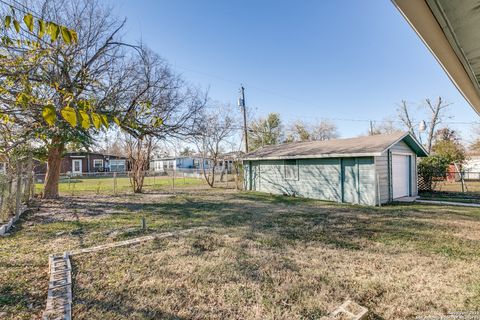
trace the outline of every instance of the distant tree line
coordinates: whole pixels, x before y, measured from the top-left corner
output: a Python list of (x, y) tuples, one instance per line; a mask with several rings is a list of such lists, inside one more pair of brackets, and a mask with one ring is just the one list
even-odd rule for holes
[(297, 120), (285, 126), (282, 121), (279, 113), (270, 113), (265, 117), (259, 117), (250, 122), (248, 129), (249, 150), (252, 151), (264, 146), (280, 144), (281, 143), (312, 141), (319, 141), (333, 139), (339, 137), (338, 129), (335, 123), (328, 120), (321, 120), (317, 122), (308, 122)]

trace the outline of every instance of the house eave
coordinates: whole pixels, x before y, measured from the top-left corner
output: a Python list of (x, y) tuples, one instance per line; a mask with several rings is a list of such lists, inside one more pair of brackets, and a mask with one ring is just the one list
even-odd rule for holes
[(427, 0), (391, 0), (396, 7), (427, 47), (446, 73), (452, 82), (475, 111), (480, 115), (480, 87), (478, 81), (472, 71), (469, 59), (465, 55), (457, 38), (451, 24), (437, 1)]

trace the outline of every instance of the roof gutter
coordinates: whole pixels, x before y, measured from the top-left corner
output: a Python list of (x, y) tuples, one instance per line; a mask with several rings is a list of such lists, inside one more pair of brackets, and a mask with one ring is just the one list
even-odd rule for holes
[[(471, 71), (465, 59), (460, 53), (462, 52), (455, 40), (453, 33), (450, 34), (450, 41), (440, 23), (429, 6), (426, 0), (392, 0), (393, 3), (418, 35), (437, 60), (447, 74), (450, 79), (459, 91), (476, 112), (480, 115), (480, 90), (477, 83), (470, 75)], [(444, 27), (448, 29), (448, 23), (444, 22)]]

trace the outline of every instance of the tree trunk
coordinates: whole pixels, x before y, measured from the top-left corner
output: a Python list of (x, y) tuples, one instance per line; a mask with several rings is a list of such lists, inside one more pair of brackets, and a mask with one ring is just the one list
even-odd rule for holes
[(63, 144), (55, 144), (48, 149), (47, 170), (44, 185), (43, 198), (48, 199), (53, 199), (59, 197), (58, 187), (60, 175), (62, 155), (64, 147)]

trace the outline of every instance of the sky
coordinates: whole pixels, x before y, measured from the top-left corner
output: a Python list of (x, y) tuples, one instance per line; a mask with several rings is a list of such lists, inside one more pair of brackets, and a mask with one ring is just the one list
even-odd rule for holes
[(385, 0), (347, 1), (329, 0), (235, 1), (213, 0), (118, 0), (112, 2), (116, 15), (127, 20), (124, 36), (127, 41), (135, 42), (140, 40), (168, 61), (172, 67), (188, 81), (209, 91), (211, 98), (231, 105), (233, 112), (241, 112), (236, 105), (240, 84), (244, 84), (247, 104), (255, 116), (263, 116), (271, 112), (279, 112), (284, 123), (299, 120), (315, 122), (321, 119), (330, 119), (337, 124), (341, 137), (351, 137), (368, 132), (369, 120), (378, 121), (395, 117), (398, 104), (403, 100), (408, 101), (417, 120), (429, 120), (419, 107), (425, 98), (435, 99), (440, 96), (450, 103), (448, 125), (459, 131), (467, 143), (472, 140), (472, 122), (480, 122), (480, 118), (459, 93), (435, 59), (390, 1)]

